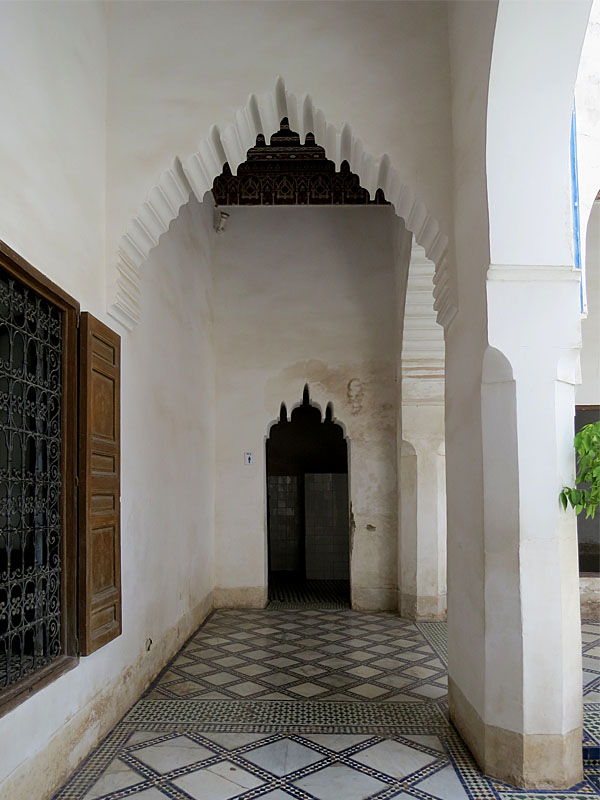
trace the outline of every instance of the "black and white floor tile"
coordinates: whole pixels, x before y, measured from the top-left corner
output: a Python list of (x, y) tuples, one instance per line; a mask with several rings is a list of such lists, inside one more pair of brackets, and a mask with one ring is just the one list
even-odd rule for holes
[(584, 703), (584, 735), (583, 739), (584, 751), (589, 760), (595, 760), (600, 767), (600, 623), (593, 621), (583, 621), (582, 625), (583, 671)]
[(272, 609), (263, 610), (222, 610), (213, 614), (185, 645), (142, 698), (56, 795), (54, 800), (166, 800), (393, 800), (577, 800), (600, 795), (600, 758), (593, 748), (600, 743), (600, 623), (584, 622), (583, 629), (587, 761), (584, 782), (566, 792), (520, 791), (481, 775), (447, 718), (445, 625), (438, 623), (411, 623), (392, 614), (367, 614), (348, 610)]

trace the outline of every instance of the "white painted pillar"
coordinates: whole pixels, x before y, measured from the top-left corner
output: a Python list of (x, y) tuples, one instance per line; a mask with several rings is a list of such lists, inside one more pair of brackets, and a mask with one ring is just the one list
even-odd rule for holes
[(398, 605), (400, 615), (411, 619), (432, 620), (444, 619), (446, 614), (446, 507), (444, 409), (444, 346), (443, 331), (437, 320), (433, 295), (434, 263), (426, 257), (423, 247), (413, 243), (406, 285), (401, 356), (401, 386), (400, 393), (402, 442), (400, 449), (399, 490)]
[(401, 456), (400, 489), (399, 586), (398, 611), (402, 617), (421, 620), (443, 620), (446, 615), (446, 511), (444, 427), (444, 406), (438, 405), (403, 405), (403, 438)]
[[(491, 265), (487, 276), (488, 346), (484, 353), (481, 386), (481, 412), (483, 496), (483, 543), (473, 539), (475, 559), (465, 558), (468, 539), (462, 535), (458, 552), (451, 529), (450, 634), (450, 716), (486, 773), (523, 787), (568, 787), (582, 777), (582, 708), (580, 628), (576, 525), (574, 513), (561, 510), (557, 495), (564, 484), (572, 484), (574, 476), (573, 430), (574, 384), (578, 381), (580, 336), (578, 274), (568, 267), (508, 267)], [(481, 628), (468, 619), (466, 596), (479, 597)], [(456, 647), (467, 638), (472, 642), (473, 659)], [(462, 502), (478, 507), (478, 499), (466, 493)], [(454, 600), (453, 587), (464, 581)]]

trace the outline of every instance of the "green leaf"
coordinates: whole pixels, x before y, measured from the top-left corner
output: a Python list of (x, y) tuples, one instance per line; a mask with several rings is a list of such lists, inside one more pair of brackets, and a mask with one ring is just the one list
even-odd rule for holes
[(567, 496), (565, 491), (563, 490), (560, 494), (560, 500), (564, 510), (566, 510), (568, 505)]
[(594, 518), (597, 510), (600, 505), (600, 421), (584, 426), (574, 437), (574, 445), (577, 455), (577, 466), (576, 487), (564, 487), (560, 495), (560, 502), (565, 510), (569, 503), (575, 508), (576, 513), (586, 510), (586, 518)]

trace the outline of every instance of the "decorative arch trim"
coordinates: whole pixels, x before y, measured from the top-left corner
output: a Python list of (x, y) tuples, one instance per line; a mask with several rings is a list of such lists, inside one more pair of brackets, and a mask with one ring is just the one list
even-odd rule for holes
[(411, 252), (407, 280), (402, 347), (402, 362), (407, 371), (402, 374), (409, 378), (417, 370), (416, 377), (422, 378), (427, 377), (427, 369), (432, 371), (433, 376), (443, 375), (445, 366), (445, 346), (443, 331), (438, 322), (432, 301), (432, 294), (435, 289), (435, 265), (426, 255), (424, 247), (413, 242)]
[(193, 192), (201, 203), (226, 161), (234, 174), (259, 134), (269, 137), (279, 129), (282, 118), (287, 117), (291, 128), (305, 138), (307, 133), (313, 133), (317, 142), (325, 148), (328, 157), (340, 168), (343, 161), (348, 162), (351, 170), (358, 175), (362, 186), (374, 197), (378, 189), (382, 189), (387, 200), (394, 205), (395, 211), (435, 265), (434, 290), (434, 305), (438, 321), (447, 328), (457, 312), (456, 290), (448, 268), (448, 236), (441, 231), (439, 224), (409, 186), (401, 181), (387, 154), (377, 157), (367, 151), (347, 122), (339, 129), (327, 121), (322, 110), (315, 105), (309, 94), (299, 97), (286, 90), (283, 79), (278, 77), (273, 91), (259, 97), (251, 93), (245, 106), (235, 113), (235, 121), (222, 131), (215, 125), (211, 126), (207, 137), (200, 142), (196, 152), (182, 159), (175, 158), (170, 169), (164, 171), (119, 241), (116, 269), (108, 288), (109, 314), (131, 330), (140, 320), (140, 267)]

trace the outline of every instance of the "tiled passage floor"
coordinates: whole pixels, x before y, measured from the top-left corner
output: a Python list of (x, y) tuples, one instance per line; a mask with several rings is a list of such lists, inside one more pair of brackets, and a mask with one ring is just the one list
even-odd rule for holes
[[(55, 800), (113, 800), (130, 797), (139, 800), (337, 800), (410, 800), (525, 800), (577, 800), (600, 795), (600, 760), (587, 760), (585, 781), (566, 792), (523, 792), (482, 776), (446, 717), (445, 625), (411, 623), (390, 614), (364, 614), (350, 610), (218, 610), (194, 635), (138, 703), (59, 792)], [(583, 627), (587, 745), (600, 744), (600, 624), (586, 623)]]

